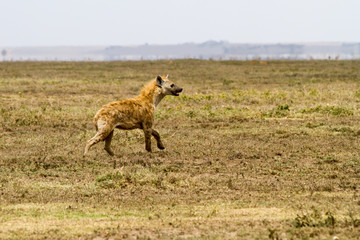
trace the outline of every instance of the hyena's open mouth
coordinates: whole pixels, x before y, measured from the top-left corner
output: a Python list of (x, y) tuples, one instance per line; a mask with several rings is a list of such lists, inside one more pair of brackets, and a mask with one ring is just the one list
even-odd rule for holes
[(174, 96), (179, 96), (179, 93), (183, 91), (182, 90), (184, 89), (181, 88), (177, 89), (173, 91), (171, 91)]

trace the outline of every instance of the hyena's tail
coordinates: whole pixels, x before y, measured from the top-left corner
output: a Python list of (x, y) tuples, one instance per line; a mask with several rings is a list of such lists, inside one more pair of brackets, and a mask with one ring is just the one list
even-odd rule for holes
[(95, 127), (96, 131), (98, 131), (98, 123), (97, 123), (100, 117), (99, 115), (100, 109), (96, 114), (93, 120), (93, 123)]
[(96, 131), (98, 131), (98, 127), (97, 122), (98, 118), (95, 117), (93, 121)]

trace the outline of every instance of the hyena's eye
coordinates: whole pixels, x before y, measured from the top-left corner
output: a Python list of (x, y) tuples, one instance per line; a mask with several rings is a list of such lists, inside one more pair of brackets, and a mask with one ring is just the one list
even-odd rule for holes
[(172, 88), (176, 85), (173, 84), (171, 84), (170, 87)]

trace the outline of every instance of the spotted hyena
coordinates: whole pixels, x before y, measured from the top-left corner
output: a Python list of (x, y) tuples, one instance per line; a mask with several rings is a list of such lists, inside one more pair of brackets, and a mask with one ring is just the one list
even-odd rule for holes
[(150, 82), (142, 89), (141, 94), (133, 98), (109, 103), (101, 108), (94, 117), (94, 122), (97, 132), (94, 137), (87, 141), (84, 153), (84, 157), (87, 154), (91, 146), (101, 141), (105, 141), (105, 149), (109, 155), (113, 156), (114, 154), (110, 147), (113, 134), (115, 128), (126, 130), (141, 129), (144, 131), (145, 139), (145, 149), (149, 152), (151, 152), (151, 135), (157, 140), (157, 146), (160, 150), (165, 148), (157, 131), (152, 128), (154, 120), (154, 112), (156, 107), (165, 96), (168, 95), (179, 96), (179, 94), (183, 89), (176, 85), (166, 77), (162, 76), (158, 76)]

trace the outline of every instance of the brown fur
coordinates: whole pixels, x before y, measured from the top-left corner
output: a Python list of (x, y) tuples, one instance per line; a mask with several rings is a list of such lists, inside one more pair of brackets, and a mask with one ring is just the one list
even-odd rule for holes
[(155, 108), (166, 95), (173, 95), (178, 96), (182, 89), (175, 85), (166, 77), (158, 76), (156, 79), (148, 83), (141, 92), (141, 94), (133, 98), (120, 101), (112, 102), (102, 107), (97, 113), (94, 118), (94, 122), (97, 132), (95, 136), (89, 140), (88, 140), (85, 148), (84, 157), (92, 146), (101, 141), (105, 141), (105, 149), (112, 157), (114, 154), (110, 147), (114, 129), (116, 128), (125, 130), (142, 129), (145, 135), (145, 147), (147, 151), (151, 152), (151, 135), (157, 140), (157, 147), (160, 149), (165, 149), (159, 134), (156, 130), (152, 129)]

